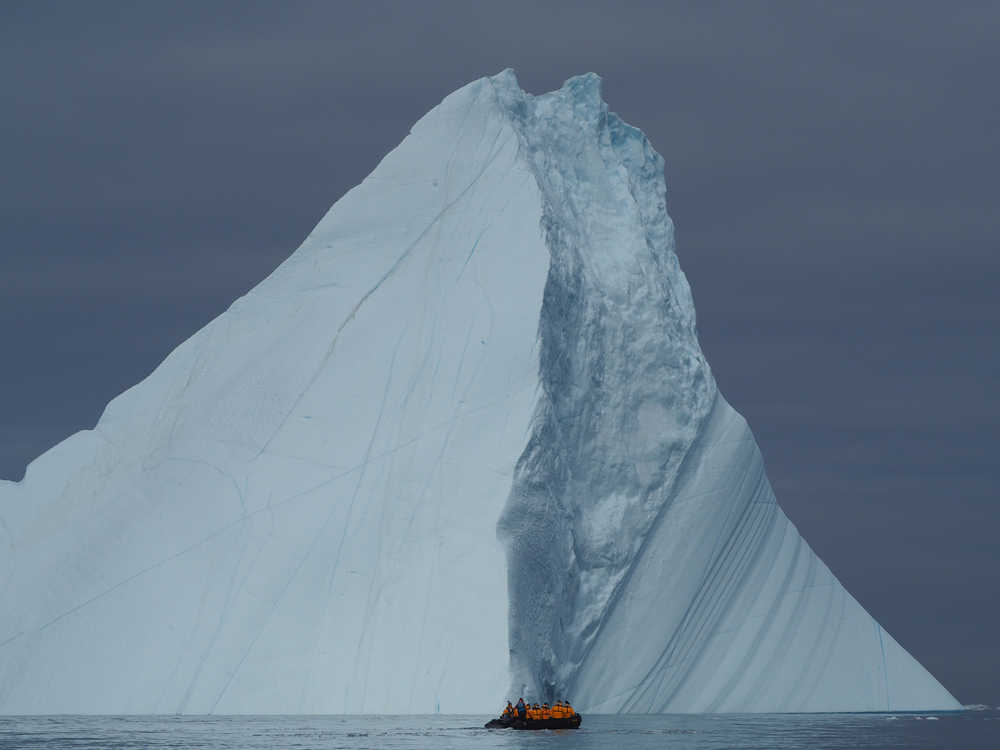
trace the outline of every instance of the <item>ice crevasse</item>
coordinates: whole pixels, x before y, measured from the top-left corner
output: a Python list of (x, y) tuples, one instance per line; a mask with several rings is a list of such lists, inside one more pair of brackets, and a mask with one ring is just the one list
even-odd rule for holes
[(169, 355), (150, 376), (112, 401), (93, 430), (78, 432), (31, 463), (22, 482), (0, 483), (0, 713), (451, 713), (492, 711), (503, 696), (572, 697), (578, 709), (597, 712), (922, 710), (959, 708), (957, 701), (866, 612), (815, 555), (776, 503), (749, 427), (720, 395), (697, 341), (693, 301), (675, 254), (661, 160), (644, 135), (607, 110), (596, 75), (571, 78), (560, 91), (532, 97), (509, 70), (460, 88), (427, 114), (362, 183), (336, 203), (303, 243), (275, 272)]

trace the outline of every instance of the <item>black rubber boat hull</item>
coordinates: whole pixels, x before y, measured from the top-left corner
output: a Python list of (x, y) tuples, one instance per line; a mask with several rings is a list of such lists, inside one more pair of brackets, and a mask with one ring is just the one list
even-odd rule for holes
[(497, 718), (486, 723), (485, 728), (525, 730), (560, 729), (574, 729), (579, 728), (582, 718), (578, 713), (569, 718), (561, 718), (537, 720), (516, 718), (512, 720), (508, 720)]

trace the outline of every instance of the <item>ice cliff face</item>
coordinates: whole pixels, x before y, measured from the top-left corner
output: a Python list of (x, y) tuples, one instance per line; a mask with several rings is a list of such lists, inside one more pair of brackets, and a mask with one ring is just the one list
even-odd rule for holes
[(660, 159), (643, 135), (606, 110), (595, 75), (571, 79), (562, 90), (533, 98), (507, 72), (463, 87), (430, 112), (364, 182), (337, 203), (300, 248), (265, 281), (171, 354), (150, 377), (110, 403), (95, 429), (76, 434), (32, 463), (23, 482), (0, 484), (0, 712), (486, 712), (512, 689), (541, 697), (567, 693), (582, 709), (600, 711), (764, 711), (958, 708), (955, 700), (866, 613), (815, 556), (777, 506), (747, 424), (721, 398), (698, 346), (691, 295), (674, 253)]
[(551, 259), (540, 315), (540, 398), (530, 438), (516, 469), (511, 497), (499, 528), (508, 548), (512, 663), (516, 687), (533, 694), (568, 689), (660, 510), (669, 500), (678, 471), (715, 397), (714, 381), (698, 346), (690, 289), (673, 253), (672, 223), (667, 215), (663, 163), (641, 132), (624, 124), (601, 100), (598, 77), (591, 75), (571, 80), (562, 91), (535, 99), (509, 87), (501, 88), (542, 195), (544, 232)]
[(583, 76), (545, 97), (529, 97), (512, 85), (497, 84), (542, 196), (542, 226), (551, 260), (540, 316), (540, 394), (530, 437), (516, 467), (511, 494), (498, 528), (508, 550), (512, 692), (552, 697), (568, 693), (592, 710), (605, 712), (882, 710), (923, 707), (958, 708), (956, 701), (859, 606), (803, 541), (777, 505), (749, 427), (721, 397), (698, 344), (691, 293), (675, 256), (672, 223), (666, 212), (662, 160), (642, 134), (606, 110), (596, 76)]

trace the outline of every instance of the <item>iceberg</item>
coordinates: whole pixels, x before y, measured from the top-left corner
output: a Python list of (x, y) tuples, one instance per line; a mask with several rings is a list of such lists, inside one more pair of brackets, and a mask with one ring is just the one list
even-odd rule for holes
[(596, 75), (571, 78), (560, 91), (532, 97), (506, 72), (465, 85), (428, 113), (364, 181), (335, 204), (298, 249), (271, 275), (169, 355), (147, 378), (109, 403), (94, 429), (78, 432), (31, 463), (22, 482), (0, 484), (0, 713), (489, 713), (506, 694), (571, 698), (583, 712), (958, 710), (959, 703), (858, 604), (815, 555), (777, 505), (748, 424), (723, 400), (698, 344), (693, 300), (675, 253), (661, 159), (644, 135), (607, 110)]

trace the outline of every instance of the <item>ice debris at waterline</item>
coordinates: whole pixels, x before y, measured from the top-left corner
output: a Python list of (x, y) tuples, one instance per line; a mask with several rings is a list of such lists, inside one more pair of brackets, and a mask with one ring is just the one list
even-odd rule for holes
[(904, 710), (960, 708), (955, 699), (864, 611), (809, 548), (776, 504), (746, 422), (721, 397), (698, 345), (692, 297), (675, 255), (661, 160), (642, 133), (608, 112), (594, 74), (571, 79), (560, 91), (531, 97), (508, 71), (465, 85), (426, 115), (365, 181), (337, 202), (295, 253), (259, 285), (170, 354), (148, 378), (110, 402), (95, 429), (77, 433), (35, 460), (21, 483), (0, 482), (0, 712), (9, 713), (488, 713), (503, 695), (571, 696), (583, 712)]

